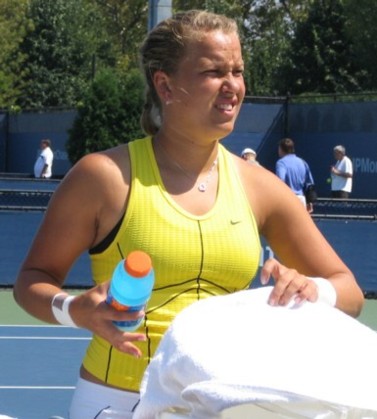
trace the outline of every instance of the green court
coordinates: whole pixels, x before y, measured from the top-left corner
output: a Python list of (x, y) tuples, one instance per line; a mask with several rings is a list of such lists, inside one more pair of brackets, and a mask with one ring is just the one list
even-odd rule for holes
[[(0, 324), (5, 325), (32, 325), (45, 324), (37, 320), (30, 316), (21, 309), (14, 300), (12, 294), (12, 290), (4, 290), (0, 292)], [(373, 299), (366, 299), (364, 307), (359, 319), (364, 324), (377, 331), (377, 300)], [(69, 291), (73, 293), (80, 291)]]
[[(0, 325), (42, 325), (47, 324), (40, 321), (29, 315), (22, 309), (18, 305), (14, 300), (12, 290), (6, 289), (8, 290), (0, 290)], [(74, 294), (79, 291), (69, 291)]]

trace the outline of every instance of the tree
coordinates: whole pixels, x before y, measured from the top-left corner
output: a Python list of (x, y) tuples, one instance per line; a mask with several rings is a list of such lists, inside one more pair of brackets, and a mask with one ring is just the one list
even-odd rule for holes
[(82, 92), (93, 77), (93, 57), (97, 57), (97, 64), (100, 59), (107, 65), (114, 65), (114, 58), (111, 54), (111, 45), (103, 30), (102, 19), (97, 10), (91, 3), (85, 0), (31, 0), (27, 16), (33, 21), (34, 26), (26, 35), (21, 45), (21, 51), (25, 55), (24, 72), (20, 78), (23, 85), (22, 93), (17, 100), (18, 105), (24, 108), (61, 107), (74, 107), (80, 99)]
[(374, 0), (359, 0), (356, 2), (353, 0), (345, 0), (345, 13), (347, 17), (347, 21), (346, 30), (348, 35), (352, 41), (352, 52), (358, 65), (364, 70), (363, 88), (367, 90), (377, 90), (377, 26), (374, 21), (377, 15), (377, 2)]
[(138, 65), (138, 49), (139, 45), (145, 36), (148, 28), (147, 22), (148, 18), (148, 1), (142, 0), (129, 0), (125, 2), (124, 0), (92, 0), (97, 6), (104, 18), (105, 27), (108, 35), (111, 39), (117, 56), (116, 68), (126, 71), (130, 68), (136, 68)]
[(26, 17), (26, 13), (28, 0), (0, 0), (0, 37), (2, 41), (0, 51), (0, 108), (8, 108), (12, 106), (19, 91), (16, 87), (18, 77), (22, 72), (22, 65), (23, 55), (19, 48), (28, 27), (31, 23)]
[(131, 71), (124, 76), (120, 76), (113, 71), (105, 70), (99, 72), (85, 96), (78, 110), (78, 114), (70, 131), (67, 146), (67, 151), (72, 165), (83, 156), (89, 153), (103, 150), (130, 141), (143, 135), (140, 126), (140, 119), (143, 102), (143, 94), (144, 84), (140, 73), (135, 70)]
[(308, 10), (308, 3), (300, 0), (281, 0), (278, 2), (274, 0), (262, 0), (254, 2), (249, 14), (245, 20), (247, 22), (248, 32), (245, 43), (249, 46), (250, 52), (250, 71), (249, 80), (251, 93), (254, 95), (274, 95), (278, 93), (276, 86), (276, 80), (279, 76), (279, 70), (284, 64), (289, 53), (291, 40), (294, 33), (294, 28), (297, 23), (303, 21), (307, 18)]
[[(0, 35), (3, 42), (0, 52), (0, 107), (19, 106), (23, 108), (76, 107), (96, 73), (104, 68), (111, 68), (119, 74), (138, 68), (138, 49), (147, 31), (148, 2), (143, 0), (27, 0), (0, 0)], [(373, 0), (308, 0), (219, 0), (173, 0), (173, 11), (196, 8), (209, 10), (235, 18), (239, 26), (245, 64), (245, 78), (248, 95), (261, 95), (314, 93), (354, 92), (362, 89), (375, 90), (377, 83), (377, 58), (375, 39), (377, 35), (373, 19), (377, 12), (377, 2)]]
[(361, 86), (362, 73), (352, 53), (352, 44), (346, 30), (346, 18), (344, 12), (342, 0), (313, 0), (310, 6), (308, 19), (298, 23), (292, 41), (286, 64), (281, 67), (280, 74), (276, 79), (276, 87), (279, 92), (284, 93), (289, 91), (293, 94), (310, 93), (339, 93), (359, 91)]

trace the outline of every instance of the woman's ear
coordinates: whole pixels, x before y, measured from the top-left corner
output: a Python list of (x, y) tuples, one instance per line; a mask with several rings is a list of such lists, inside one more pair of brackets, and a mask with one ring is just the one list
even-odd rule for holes
[(155, 87), (155, 89), (160, 99), (161, 103), (166, 104), (170, 104), (172, 101), (172, 91), (170, 83), (170, 79), (166, 74), (165, 72), (161, 71), (156, 71), (153, 76), (153, 80)]

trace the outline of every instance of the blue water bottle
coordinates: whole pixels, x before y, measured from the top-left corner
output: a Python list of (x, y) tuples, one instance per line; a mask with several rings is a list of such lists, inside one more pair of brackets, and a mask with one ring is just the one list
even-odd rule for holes
[[(110, 284), (106, 302), (115, 308), (120, 311), (138, 311), (144, 309), (151, 295), (154, 283), (154, 273), (150, 256), (146, 253), (142, 251), (137, 250), (130, 253), (127, 258), (119, 262), (114, 271)], [(130, 321), (114, 321), (114, 324), (123, 331), (131, 332), (137, 329), (143, 321), (143, 317), (138, 319)]]

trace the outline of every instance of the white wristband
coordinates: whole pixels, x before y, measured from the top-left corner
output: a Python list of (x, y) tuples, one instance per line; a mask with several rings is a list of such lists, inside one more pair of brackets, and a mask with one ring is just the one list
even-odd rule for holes
[(57, 293), (53, 298), (51, 304), (52, 312), (55, 318), (61, 325), (73, 327), (77, 328), (78, 327), (73, 321), (69, 312), (69, 307), (72, 301), (76, 297), (63, 293)]
[(337, 296), (336, 291), (334, 287), (330, 281), (320, 277), (308, 277), (308, 279), (312, 280), (317, 285), (318, 289), (318, 301), (326, 303), (334, 307), (336, 304)]

